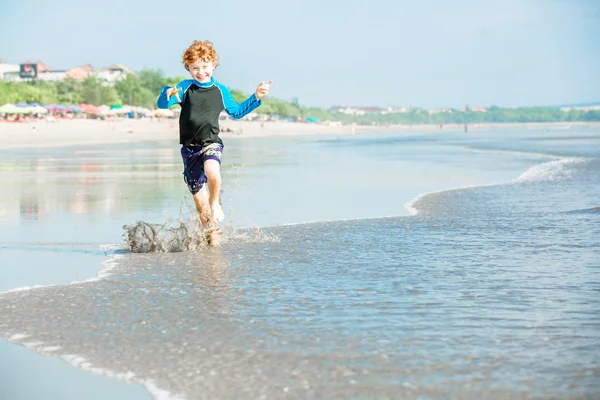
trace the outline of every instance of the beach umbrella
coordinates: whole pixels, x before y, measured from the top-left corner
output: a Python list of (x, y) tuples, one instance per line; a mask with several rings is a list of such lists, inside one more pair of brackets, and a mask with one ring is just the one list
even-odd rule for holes
[(123, 107), (122, 106), (118, 104), (114, 104), (111, 106), (110, 107), (111, 110), (115, 109), (119, 109)]
[(29, 104), (28, 104), (24, 102), (19, 102), (14, 105), (17, 107), (29, 107)]
[(133, 111), (133, 108), (130, 106), (124, 106), (122, 107), (114, 110), (119, 114), (124, 114), (129, 113)]
[(15, 105), (11, 104), (7, 104), (1, 107), (0, 108), (0, 113), (5, 114), (27, 114), (31, 113), (31, 111), (29, 107), (18, 107)]
[(37, 114), (44, 114), (48, 113), (48, 111), (47, 109), (43, 107), (38, 105), (39, 106), (35, 106), (29, 107), (32, 113)]
[(89, 114), (98, 115), (103, 113), (96, 107), (92, 105), (87, 105), (85, 109), (82, 111)]
[(142, 107), (135, 107), (135, 109), (134, 111), (138, 113), (144, 115), (153, 113), (152, 112), (152, 111), (146, 108)]
[(158, 109), (153, 112), (154, 116), (161, 117), (172, 117), (176, 114), (171, 110), (167, 109)]
[(65, 108), (66, 111), (70, 111), (76, 113), (78, 113), (82, 111), (76, 106), (72, 104), (67, 105)]
[(33, 102), (29, 104), (30, 106), (35, 107), (42, 106), (37, 102)]
[(17, 107), (13, 104), (6, 104), (2, 106), (0, 106), (0, 113), (7, 114), (13, 114)]
[(78, 106), (78, 108), (83, 112), (89, 114), (101, 114), (102, 112), (96, 107), (92, 105), (88, 105), (88, 104), (83, 103)]

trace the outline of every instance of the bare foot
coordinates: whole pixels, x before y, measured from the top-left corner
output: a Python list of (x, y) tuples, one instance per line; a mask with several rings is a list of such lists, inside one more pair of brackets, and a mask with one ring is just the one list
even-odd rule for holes
[(211, 208), (212, 220), (214, 223), (218, 223), (224, 220), (224, 213), (221, 206), (218, 201), (217, 201), (211, 204)]
[(208, 232), (207, 235), (208, 245), (216, 247), (220, 247), (221, 243), (222, 235), (222, 231), (219, 229), (213, 229)]

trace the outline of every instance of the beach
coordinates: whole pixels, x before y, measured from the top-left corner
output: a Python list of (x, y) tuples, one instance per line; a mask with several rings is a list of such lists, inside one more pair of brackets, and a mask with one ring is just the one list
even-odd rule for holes
[[(166, 119), (162, 120), (145, 118), (146, 119), (120, 119), (98, 120), (91, 119), (59, 120), (55, 122), (47, 122), (43, 120), (25, 123), (6, 123), (0, 124), (0, 148), (37, 147), (47, 147), (117, 143), (130, 143), (143, 141), (172, 140), (176, 144), (178, 140), (178, 119)], [(281, 122), (274, 122), (238, 121), (227, 120), (221, 121), (222, 137), (225, 139), (238, 136), (247, 137), (281, 136), (345, 134), (380, 131), (375, 128), (366, 127), (334, 126)]]
[[(52, 123), (41, 120), (25, 123), (0, 123), (0, 149), (34, 147), (52, 147), (117, 143), (131, 143), (143, 141), (178, 141), (178, 119), (145, 119), (118, 119), (98, 120), (90, 119), (58, 120)], [(464, 131), (464, 125), (447, 124), (442, 127), (436, 124), (426, 125), (363, 126), (359, 125), (336, 125), (274, 121), (261, 122), (255, 121), (223, 120), (221, 126), (223, 139), (233, 138), (310, 136), (319, 135), (353, 135), (365, 133), (402, 132), (440, 133), (458, 131)], [(473, 124), (468, 126), (469, 132), (505, 129), (566, 129), (579, 126), (600, 126), (600, 123), (522, 123), (500, 124)]]
[[(218, 252), (204, 247), (181, 253), (131, 254), (125, 245), (123, 226), (139, 221), (176, 226), (193, 214), (191, 199), (182, 180), (176, 121), (123, 120), (107, 121), (76, 120), (45, 123), (0, 125), (1, 178), (0, 249), (0, 331), (4, 376), (1, 386), (10, 399), (56, 395), (62, 398), (90, 398), (93, 391), (114, 399), (237, 398), (307, 398), (390, 397), (471, 398), (592, 397), (597, 391), (598, 299), (597, 211), (600, 131), (596, 125), (523, 125), (487, 126), (465, 135), (461, 126), (391, 127), (387, 128), (223, 121), (225, 149), (223, 166), (224, 244)], [(46, 369), (56, 371), (56, 379), (43, 379)]]

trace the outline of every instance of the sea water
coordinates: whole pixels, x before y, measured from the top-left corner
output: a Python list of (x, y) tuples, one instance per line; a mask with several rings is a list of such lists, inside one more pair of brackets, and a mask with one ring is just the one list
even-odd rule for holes
[[(600, 134), (597, 127), (573, 127), (565, 130), (505, 129), (461, 133), (367, 135), (319, 138), (228, 140), (223, 167), (225, 209), (228, 220), (222, 249), (198, 246), (192, 251), (131, 254), (117, 237), (122, 233), (114, 225), (168, 223), (175, 229), (192, 218), (186, 208), (176, 151), (163, 144), (148, 144), (141, 148), (105, 148), (81, 157), (101, 171), (81, 195), (88, 198), (78, 207), (89, 207), (83, 221), (71, 213), (49, 212), (55, 226), (87, 222), (77, 239), (65, 232), (63, 240), (87, 246), (101, 239), (114, 246), (100, 279), (0, 294), (0, 336), (44, 354), (57, 356), (85, 370), (143, 384), (158, 398), (530, 398), (534, 397), (595, 398), (600, 391)], [(18, 252), (35, 229), (23, 222), (2, 254)], [(63, 164), (82, 162), (54, 154), (53, 169), (62, 164), (64, 173), (77, 179), (87, 176)], [(138, 199), (127, 206), (109, 208), (125, 199)]]

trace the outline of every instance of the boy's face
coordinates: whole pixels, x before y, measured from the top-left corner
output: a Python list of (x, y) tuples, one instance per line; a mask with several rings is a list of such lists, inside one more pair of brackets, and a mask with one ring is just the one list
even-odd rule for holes
[(212, 76), (214, 69), (214, 65), (212, 61), (209, 61), (200, 59), (194, 63), (189, 65), (189, 71), (193, 79), (197, 80), (201, 83), (205, 83), (209, 82)]

